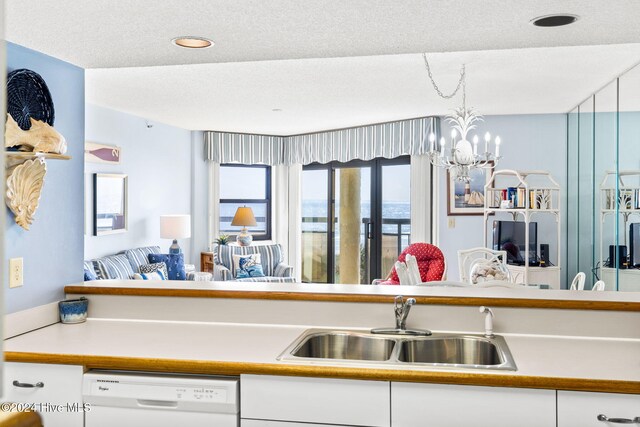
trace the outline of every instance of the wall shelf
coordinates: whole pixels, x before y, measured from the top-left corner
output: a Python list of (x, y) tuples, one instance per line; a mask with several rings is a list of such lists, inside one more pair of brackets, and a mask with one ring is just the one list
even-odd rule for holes
[(18, 151), (5, 151), (5, 155), (10, 159), (23, 160), (27, 160), (37, 158), (56, 160), (69, 160), (73, 158), (71, 156), (51, 153), (30, 152)]
[(19, 151), (5, 151), (6, 162), (5, 167), (6, 180), (5, 201), (8, 208), (13, 212), (15, 222), (25, 230), (29, 230), (30, 226), (34, 219), (34, 215), (38, 207), (46, 173), (46, 160), (70, 160), (72, 156), (50, 153)]

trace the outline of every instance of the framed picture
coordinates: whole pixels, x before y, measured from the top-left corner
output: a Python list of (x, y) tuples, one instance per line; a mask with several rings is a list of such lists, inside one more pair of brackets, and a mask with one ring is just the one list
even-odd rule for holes
[(483, 215), (484, 201), (484, 188), (490, 179), (494, 169), (494, 163), (490, 162), (488, 166), (484, 168), (478, 168), (470, 170), (470, 182), (466, 183), (458, 180), (447, 169), (447, 213), (449, 216), (458, 215)]
[(106, 174), (96, 173), (93, 177), (93, 205), (94, 209), (93, 224), (93, 234), (96, 236), (126, 232), (128, 219), (127, 216), (128, 193), (127, 188), (127, 175), (117, 174)]
[(87, 162), (109, 164), (120, 164), (121, 156), (121, 147), (96, 143), (90, 142), (85, 142), (85, 161)]

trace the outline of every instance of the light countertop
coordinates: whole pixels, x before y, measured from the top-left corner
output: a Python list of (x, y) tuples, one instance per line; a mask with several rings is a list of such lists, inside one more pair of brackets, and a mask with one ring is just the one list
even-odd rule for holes
[(303, 326), (262, 325), (192, 322), (89, 319), (86, 323), (71, 325), (55, 324), (5, 341), (6, 361), (79, 364), (88, 367), (118, 369), (177, 370), (184, 372), (223, 374), (258, 373), (280, 375), (299, 375), (424, 382), (438, 382), (483, 385), (505, 385), (523, 387), (640, 393), (640, 339), (602, 339), (508, 334), (504, 335), (518, 368), (518, 371), (464, 370), (441, 369), (430, 367), (411, 367), (366, 363), (281, 362), (276, 359), (290, 344), (308, 328)]

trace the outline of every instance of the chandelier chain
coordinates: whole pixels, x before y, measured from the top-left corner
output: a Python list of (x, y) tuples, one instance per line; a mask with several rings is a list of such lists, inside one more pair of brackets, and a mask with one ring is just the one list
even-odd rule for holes
[(451, 94), (445, 95), (440, 89), (436, 83), (433, 77), (431, 69), (429, 63), (427, 59), (426, 53), (423, 53), (423, 57), (426, 69), (430, 80), (432, 85), (439, 96), (444, 99), (450, 99), (454, 97), (460, 90), (462, 87), (463, 105), (466, 109), (466, 74), (465, 65), (463, 64), (461, 68), (459, 80), (455, 89)]

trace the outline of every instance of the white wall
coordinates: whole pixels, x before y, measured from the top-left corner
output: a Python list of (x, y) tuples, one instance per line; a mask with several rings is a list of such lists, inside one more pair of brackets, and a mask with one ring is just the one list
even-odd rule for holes
[(192, 175), (191, 179), (192, 191), (192, 217), (193, 231), (191, 241), (192, 261), (199, 269), (200, 259), (199, 253), (209, 250), (210, 241), (209, 222), (209, 193), (210, 187), (209, 170), (209, 166), (204, 156), (204, 136), (203, 132), (192, 132)]
[[(500, 135), (502, 140), (501, 153), (504, 157), (495, 169), (548, 170), (561, 185), (561, 202), (564, 206), (566, 198), (566, 114), (548, 114), (544, 115), (520, 115), (484, 116), (485, 121), (478, 126), (477, 134), (481, 136), (488, 130), (493, 135)], [(439, 196), (439, 246), (443, 252), (447, 261), (448, 279), (458, 280), (458, 267), (457, 250), (483, 246), (483, 216), (447, 216), (446, 172), (440, 168)], [(551, 262), (557, 259), (557, 238), (555, 221), (550, 217), (544, 220), (540, 216), (533, 219), (538, 222), (538, 243), (550, 243)], [(443, 119), (442, 124), (442, 135), (449, 135), (450, 128)], [(566, 215), (563, 215), (561, 232), (564, 240), (566, 227)], [(449, 217), (455, 219), (455, 228), (448, 228)], [(510, 220), (507, 215), (498, 219)], [(470, 135), (476, 134), (475, 129)], [(490, 217), (489, 224), (494, 219)], [(566, 244), (563, 239), (563, 249)], [(491, 244), (491, 238), (487, 241)]]
[[(171, 241), (159, 237), (159, 216), (163, 214), (191, 214), (192, 170), (192, 132), (155, 122), (148, 122), (152, 127), (147, 127), (147, 121), (143, 118), (93, 105), (86, 105), (86, 141), (120, 146), (122, 150), (120, 165), (109, 165), (94, 163), (85, 163), (85, 224), (84, 259), (90, 259), (119, 252), (131, 248), (158, 244), (164, 251), (168, 251)], [(92, 236), (92, 173), (119, 173), (128, 175), (129, 194), (128, 203), (128, 231), (125, 233), (101, 236)], [(188, 238), (179, 242), (185, 253), (185, 262), (190, 263), (197, 262), (191, 255), (191, 243)]]

